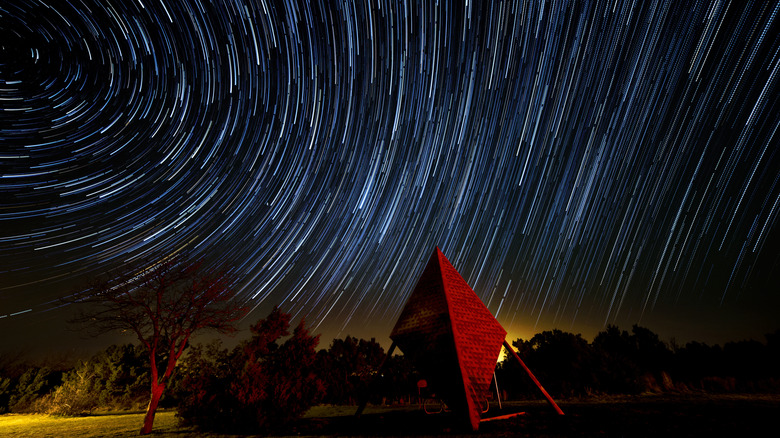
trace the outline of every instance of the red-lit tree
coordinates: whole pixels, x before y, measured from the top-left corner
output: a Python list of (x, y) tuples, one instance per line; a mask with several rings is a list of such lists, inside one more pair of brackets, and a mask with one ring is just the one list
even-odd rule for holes
[(180, 258), (164, 260), (146, 267), (129, 270), (121, 274), (95, 281), (85, 290), (74, 295), (69, 301), (91, 304), (73, 321), (87, 325), (96, 335), (112, 331), (129, 331), (135, 335), (148, 352), (151, 376), (151, 394), (141, 434), (147, 434), (151, 432), (158, 403), (190, 338), (195, 332), (208, 329), (226, 333), (235, 331), (234, 323), (246, 313), (246, 308), (237, 300), (233, 279), (224, 271), (204, 271), (202, 262), (190, 262)]

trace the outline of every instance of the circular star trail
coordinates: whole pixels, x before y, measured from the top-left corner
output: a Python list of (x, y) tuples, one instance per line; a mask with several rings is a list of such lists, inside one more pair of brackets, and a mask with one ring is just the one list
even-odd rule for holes
[(777, 293), (780, 150), (780, 2), (483, 2), (471, 3), (331, 2), (10, 0), (0, 6), (0, 321), (11, 325), (59, 309), (58, 299), (89, 278), (114, 268), (180, 252), (231, 267), (240, 278), (241, 296), (262, 316), (276, 304), (319, 329), (335, 333), (389, 332), (429, 255), (438, 245), (503, 325), (511, 331), (520, 327), (571, 327), (640, 322), (669, 312), (768, 307)]

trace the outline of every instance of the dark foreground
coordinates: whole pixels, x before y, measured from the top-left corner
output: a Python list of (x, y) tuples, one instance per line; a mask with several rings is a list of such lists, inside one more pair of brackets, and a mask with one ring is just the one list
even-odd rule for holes
[[(499, 411), (497, 404), (491, 404), (487, 417), (514, 412), (527, 412), (512, 419), (482, 423), (479, 432), (461, 429), (452, 414), (427, 415), (415, 406), (369, 407), (361, 418), (354, 418), (355, 407), (316, 406), (289, 428), (274, 434), (278, 436), (424, 437), (429, 436), (532, 437), (718, 437), (777, 436), (776, 416), (780, 411), (780, 395), (764, 396), (651, 396), (591, 399), (582, 401), (558, 401), (566, 416), (560, 417), (544, 402), (513, 402)], [(56, 437), (71, 438), (136, 437), (144, 416), (143, 412), (98, 414), (84, 417), (60, 417), (35, 414), (0, 414), (0, 437)], [(225, 435), (203, 432), (180, 424), (172, 411), (158, 412), (152, 437), (246, 438), (239, 435)]]
[(780, 396), (647, 396), (598, 399), (583, 401), (563, 401), (559, 403), (566, 415), (560, 417), (544, 402), (511, 402), (499, 410), (497, 404), (492, 404), (486, 417), (518, 412), (526, 412), (521, 416), (509, 419), (482, 423), (477, 433), (458, 427), (458, 419), (448, 413), (428, 415), (416, 408), (374, 408), (358, 419), (346, 412), (318, 416), (316, 411), (300, 421), (295, 427), (287, 432), (296, 435), (365, 436), (436, 436), (553, 437), (648, 437), (759, 436), (777, 428), (777, 416), (780, 411)]

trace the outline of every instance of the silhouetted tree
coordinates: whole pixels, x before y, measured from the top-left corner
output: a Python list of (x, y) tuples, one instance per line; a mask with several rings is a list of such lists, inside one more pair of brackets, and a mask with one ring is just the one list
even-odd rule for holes
[(632, 327), (632, 339), (636, 349), (636, 359), (642, 371), (657, 374), (670, 368), (672, 352), (664, 342), (660, 340), (659, 336), (655, 333), (648, 329), (635, 324)]
[[(376, 374), (385, 357), (384, 349), (373, 338), (369, 341), (348, 336), (343, 339), (334, 339), (329, 349), (318, 352), (319, 373), (326, 385), (325, 402), (333, 404), (347, 403), (352, 404), (365, 393), (369, 384), (375, 380)], [(379, 393), (371, 395), (378, 397)]]
[(127, 331), (134, 333), (146, 350), (149, 358), (151, 385), (151, 395), (141, 434), (151, 433), (156, 410), (178, 360), (184, 351), (192, 334), (205, 329), (213, 329), (223, 333), (234, 331), (233, 323), (246, 313), (246, 309), (236, 300), (232, 279), (224, 272), (204, 271), (201, 262), (192, 263), (180, 258), (165, 260), (151, 265), (134, 268), (115, 276), (97, 280), (84, 291), (74, 295), (70, 300), (90, 304), (75, 321), (86, 325), (98, 334), (113, 331)]
[[(716, 345), (711, 346), (705, 343), (693, 341), (688, 343), (683, 347), (677, 349), (674, 354), (674, 365), (673, 370), (675, 379), (695, 388), (711, 391), (724, 390), (722, 383), (725, 376), (725, 366), (722, 346)], [(719, 383), (718, 387), (713, 386)]]
[(728, 376), (736, 378), (743, 385), (740, 389), (753, 392), (755, 381), (769, 377), (770, 374), (777, 371), (768, 369), (770, 358), (766, 346), (761, 342), (754, 340), (743, 340), (735, 342), (729, 342), (724, 345), (723, 350), (725, 372)]
[[(595, 373), (592, 355), (587, 341), (578, 334), (574, 334), (556, 329), (552, 331), (544, 331), (536, 335), (527, 341), (520, 339), (512, 342), (519, 355), (550, 394), (567, 395), (581, 395), (591, 391), (595, 383)], [(499, 382), (506, 382), (502, 385), (506, 387), (522, 388), (523, 392), (534, 392), (538, 391), (532, 382), (511, 357), (507, 357), (500, 367), (502, 371)]]
[(673, 368), (673, 353), (664, 342), (659, 339), (658, 335), (646, 328), (633, 324), (632, 332), (622, 331), (616, 326), (608, 325), (604, 331), (598, 333), (592, 344), (595, 356), (598, 361), (598, 379), (601, 389), (608, 392), (627, 393), (634, 393), (644, 390), (649, 382), (655, 382), (663, 378), (663, 374)]
[(392, 400), (411, 400), (411, 397), (417, 397), (418, 393), (417, 381), (421, 378), (416, 372), (415, 368), (407, 356), (395, 354), (388, 358), (381, 373), (371, 389), (379, 396)]
[(780, 374), (780, 328), (773, 333), (765, 334), (766, 341), (768, 366), (774, 377), (778, 377)]
[(598, 333), (593, 341), (592, 346), (597, 362), (596, 366), (600, 390), (612, 393), (637, 393), (641, 388), (639, 380), (641, 372), (637, 359), (637, 351), (634, 339), (626, 330), (620, 330), (616, 325), (608, 325), (604, 331)]

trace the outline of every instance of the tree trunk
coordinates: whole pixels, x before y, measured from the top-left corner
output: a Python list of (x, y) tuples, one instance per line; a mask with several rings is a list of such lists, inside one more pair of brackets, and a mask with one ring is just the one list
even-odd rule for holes
[(141, 435), (145, 435), (151, 433), (153, 426), (154, 417), (158, 406), (159, 401), (163, 393), (165, 385), (153, 381), (151, 391), (151, 397), (144, 420), (144, 424), (140, 432)]

